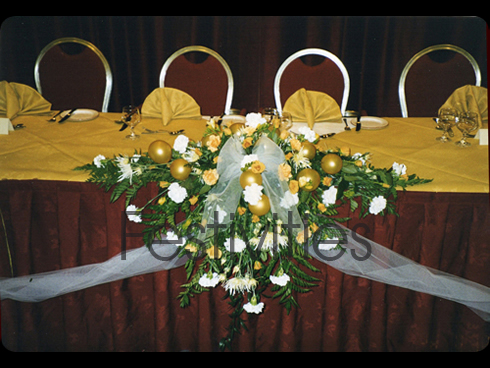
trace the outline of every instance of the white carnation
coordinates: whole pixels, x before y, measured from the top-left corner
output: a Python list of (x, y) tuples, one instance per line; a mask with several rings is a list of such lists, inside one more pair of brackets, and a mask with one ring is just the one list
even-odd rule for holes
[(275, 276), (271, 275), (270, 278), (270, 279), (272, 283), (280, 286), (284, 286), (290, 281), (290, 277), (286, 274), (285, 273), (280, 276)]
[(257, 205), (260, 200), (261, 200), (262, 196), (262, 192), (263, 186), (261, 186), (256, 183), (252, 183), (251, 185), (245, 187), (244, 192), (243, 190), (244, 196), (244, 200), (248, 203), (252, 205)]
[(241, 253), (245, 248), (246, 250), (246, 244), (242, 239), (235, 237), (233, 240), (233, 247), (232, 244), (231, 238), (229, 238), (225, 241), (224, 245), (225, 247), (228, 252)]
[(323, 192), (322, 197), (322, 201), (325, 206), (329, 206), (330, 205), (335, 204), (337, 197), (337, 188), (332, 186), (328, 190)]
[(211, 276), (209, 273), (204, 274), (199, 280), (199, 285), (203, 286), (204, 287), (214, 287), (220, 282), (220, 278), (218, 274), (214, 272), (213, 272)]
[(397, 164), (399, 163), (394, 162), (392, 168), (396, 175), (400, 176), (401, 175), (405, 175), (407, 170), (406, 165), (402, 164)]
[(264, 303), (262, 302), (255, 304), (255, 305), (250, 302), (249, 302), (245, 304), (244, 303), (243, 308), (248, 313), (253, 313), (258, 314), (262, 312), (264, 305)]
[(386, 200), (383, 196), (377, 196), (372, 199), (369, 209), (369, 213), (377, 215), (378, 214), (386, 208), (387, 201)]
[(257, 155), (255, 154), (252, 154), (244, 156), (241, 162), (241, 168), (245, 168), (246, 165), (255, 161), (259, 160)]
[(310, 142), (314, 142), (316, 139), (316, 134), (313, 130), (308, 127), (302, 127), (298, 129), (299, 134), (304, 135), (305, 139), (309, 141)]
[(94, 160), (93, 160), (96, 167), (99, 168), (103, 167), (102, 160), (104, 160), (106, 159), (105, 156), (101, 155), (99, 155), (95, 157)]
[(260, 113), (248, 113), (246, 116), (246, 121), (245, 125), (248, 126), (255, 128), (259, 127), (258, 126), (267, 122), (268, 121), (264, 118), (262, 116)]
[(288, 189), (288, 191), (284, 193), (284, 197), (282, 199), (281, 197), (280, 206), (286, 209), (288, 209), (298, 204), (299, 202), (299, 198), (298, 193), (294, 194), (292, 194)]
[(179, 135), (175, 140), (174, 142), (173, 149), (181, 154), (182, 154), (186, 151), (188, 143), (189, 143), (189, 138), (184, 135)]
[(187, 190), (181, 186), (177, 183), (172, 183), (169, 187), (168, 196), (176, 203), (182, 203), (187, 196)]
[(140, 209), (134, 205), (129, 205), (126, 209), (126, 213), (129, 220), (134, 222), (139, 223), (142, 221), (141, 216), (141, 209)]

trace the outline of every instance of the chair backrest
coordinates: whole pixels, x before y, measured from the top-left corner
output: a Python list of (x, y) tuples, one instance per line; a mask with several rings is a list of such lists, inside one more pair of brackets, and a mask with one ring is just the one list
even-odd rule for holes
[[(347, 106), (350, 88), (350, 80), (348, 72), (344, 65), (338, 57), (332, 53), (323, 49), (313, 48), (308, 48), (297, 52), (288, 57), (279, 68), (274, 81), (274, 94), (276, 109), (281, 113), (282, 107), (289, 96), (290, 96), (300, 88), (327, 93), (336, 100), (340, 107), (342, 114), (344, 114)], [(309, 55), (318, 55), (325, 58), (320, 64), (312, 66), (306, 65), (300, 58), (304, 57)]]
[(428, 47), (414, 55), (405, 66), (400, 77), (398, 89), (402, 117), (408, 117), (407, 100), (410, 104), (410, 116), (421, 117), (427, 117), (436, 116), (439, 108), (456, 89), (468, 84), (480, 86), (481, 82), (481, 72), (478, 64), (471, 54), (459, 47), (448, 44), (441, 44)]
[(112, 88), (113, 79), (110, 66), (101, 51), (90, 42), (78, 38), (68, 37), (54, 40), (42, 49), (36, 61), (34, 72), (36, 87), (39, 93), (51, 103), (54, 110), (63, 110), (77, 107), (94, 109), (98, 111), (107, 112)]
[[(203, 46), (194, 45), (182, 48), (170, 56), (163, 65), (160, 75), (160, 88), (171, 87), (184, 91), (193, 97), (201, 108), (201, 114), (215, 116), (223, 113), (230, 114), (234, 88), (234, 82), (232, 73), (230, 68), (226, 61), (215, 51)], [(196, 52), (204, 53), (208, 55), (204, 61), (200, 63), (191, 62), (184, 54), (195, 53)]]

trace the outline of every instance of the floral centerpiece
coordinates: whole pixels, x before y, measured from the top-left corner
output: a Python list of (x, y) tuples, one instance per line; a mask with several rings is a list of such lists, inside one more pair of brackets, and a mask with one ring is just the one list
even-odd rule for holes
[[(178, 136), (172, 147), (163, 141), (154, 141), (145, 153), (137, 152), (131, 157), (119, 156), (113, 158), (95, 157), (92, 163), (76, 169), (90, 171), (89, 180), (112, 192), (111, 200), (115, 201), (125, 194), (128, 219), (145, 224), (144, 241), (149, 248), (156, 240), (179, 246), (179, 257), (188, 257), (185, 266), (188, 278), (179, 297), (181, 307), (186, 307), (193, 296), (216, 287), (223, 287), (233, 309), (227, 335), (220, 343), (221, 348), (230, 348), (233, 337), (244, 324), (240, 316), (243, 312), (260, 314), (267, 306), (266, 296), (279, 300), (289, 312), (296, 304), (295, 295), (308, 292), (320, 281), (312, 275), (317, 270), (309, 261), (309, 250), (313, 245), (322, 250), (342, 250), (343, 233), (334, 222), (347, 220), (338, 217), (337, 207), (347, 202), (354, 212), (360, 205), (361, 216), (394, 214), (397, 189), (430, 181), (407, 173), (406, 165), (395, 163), (389, 169), (373, 167), (369, 161), (369, 153), (351, 153), (348, 147), (321, 149), (318, 134), (306, 127), (294, 134), (282, 128), (279, 121), (269, 122), (258, 113), (251, 113), (246, 116), (246, 122), (223, 128), (210, 119), (201, 142), (194, 142), (184, 135)], [(155, 181), (158, 186), (158, 194), (141, 209), (131, 204), (139, 189)], [(185, 221), (176, 224), (175, 217), (178, 212), (185, 214)]]

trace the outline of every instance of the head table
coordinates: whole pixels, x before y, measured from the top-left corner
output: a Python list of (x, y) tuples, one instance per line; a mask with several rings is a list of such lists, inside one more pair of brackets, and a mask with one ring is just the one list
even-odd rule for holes
[[(110, 194), (86, 181), (88, 174), (73, 168), (92, 162), (95, 156), (133, 155), (137, 151), (145, 152), (154, 140), (164, 140), (171, 144), (177, 136), (166, 134), (140, 134), (145, 129), (163, 129), (160, 119), (145, 119), (134, 129), (141, 137), (135, 141), (124, 139), (130, 130), (119, 131), (119, 113), (100, 113), (96, 119), (83, 122), (48, 123), (49, 116), (19, 116), (12, 122), (26, 127), (0, 136), (0, 277), (20, 276), (102, 262), (126, 249), (142, 247), (141, 224), (126, 221), (124, 199), (110, 204)], [(379, 167), (391, 167), (394, 162), (406, 164), (408, 172), (434, 181), (399, 192), (396, 208), (399, 216), (368, 216), (362, 220), (345, 205), (338, 216), (352, 216), (345, 226), (421, 264), (490, 286), (489, 202), (488, 147), (471, 138), (472, 147), (462, 149), (451, 143), (442, 144), (435, 139), (441, 135), (431, 118), (384, 118), (390, 125), (380, 130), (345, 131), (319, 142), (326, 147), (349, 147), (352, 152), (370, 152), (372, 165)], [(311, 292), (297, 296), (301, 307), (287, 314), (280, 305), (273, 303), (260, 315), (245, 315), (249, 328), (233, 341), (236, 351), (480, 351), (489, 344), (490, 326), (466, 307), (437, 297), (346, 275), (315, 260), (322, 283)], [(104, 284), (37, 303), (25, 303), (4, 299), (1, 304), (1, 335), (4, 346), (13, 351), (214, 351), (228, 323), (229, 306), (221, 301), (225, 290), (217, 288), (196, 298), (187, 309), (180, 308), (176, 298), (185, 279), (185, 269), (177, 268)], [(206, 119), (173, 120), (164, 128), (170, 131), (185, 129), (185, 135), (195, 141), (200, 141), (207, 123)], [(141, 191), (135, 203), (145, 203), (156, 190), (150, 186)], [(455, 141), (461, 134), (455, 129)]]

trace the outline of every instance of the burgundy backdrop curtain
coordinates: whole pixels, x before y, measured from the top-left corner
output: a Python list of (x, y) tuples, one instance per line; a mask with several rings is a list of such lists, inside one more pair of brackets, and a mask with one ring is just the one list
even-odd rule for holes
[(42, 48), (53, 40), (62, 37), (80, 37), (93, 43), (106, 55), (114, 75), (114, 85), (109, 111), (120, 111), (121, 107), (130, 103), (140, 104), (153, 89), (158, 87), (159, 74), (165, 60), (174, 52), (183, 47), (197, 44), (209, 47), (221, 54), (231, 67), (235, 80), (235, 92), (233, 107), (255, 111), (261, 108), (274, 106), (273, 81), (280, 64), (294, 52), (307, 47), (323, 48), (336, 54), (345, 64), (351, 79), (351, 91), (348, 108), (365, 111), (374, 116), (401, 116), (397, 86), (403, 67), (415, 53), (433, 44), (449, 43), (462, 47), (474, 56), (482, 69), (482, 85), (487, 86), (486, 22), (482, 19), (470, 17), (372, 16), (165, 16), (158, 17), (140, 16), (131, 17), (114, 16), (19, 16), (5, 19), (0, 30), (0, 79), (35, 86), (33, 73), (35, 60)]
[[(262, 315), (243, 315), (250, 328), (235, 339), (234, 349), (238, 351), (480, 351), (488, 345), (490, 326), (465, 306), (425, 294), (346, 275), (324, 264), (314, 261), (321, 272), (315, 275), (323, 282), (310, 293), (297, 296), (301, 309), (293, 310), (289, 316), (276, 300), (265, 299), (266, 307)], [(230, 309), (223, 297), (225, 289), (218, 287), (193, 299), (189, 308), (179, 308), (177, 297), (185, 280), (185, 270), (181, 268), (131, 278), (94, 287), (38, 303), (25, 303), (6, 300), (1, 302), (2, 324), (2, 344), (12, 351), (218, 351), (218, 343), (228, 325)], [(124, 250), (142, 246), (141, 225), (126, 221), (123, 200), (110, 205), (108, 194), (89, 183), (30, 181), (0, 182), (0, 206), (8, 235), (8, 249), (3, 230), (0, 239), (0, 277), (10, 277), (9, 248), (12, 258), (13, 274), (17, 276), (104, 261)], [(400, 216), (368, 216), (365, 220), (352, 219), (347, 226), (351, 228), (358, 226), (357, 232), (417, 262), (490, 286), (488, 266), (490, 259), (488, 194), (429, 193), (407, 192), (400, 194), (397, 209)], [(136, 205), (143, 205), (155, 188), (140, 192)], [(349, 209), (344, 207), (341, 216), (349, 215)]]

